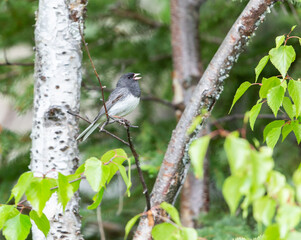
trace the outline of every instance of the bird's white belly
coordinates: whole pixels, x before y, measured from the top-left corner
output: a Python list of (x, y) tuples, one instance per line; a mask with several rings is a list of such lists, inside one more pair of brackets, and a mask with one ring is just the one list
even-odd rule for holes
[(121, 101), (119, 101), (113, 105), (109, 111), (108, 112), (110, 116), (118, 116), (122, 117), (125, 116), (130, 113), (136, 108), (140, 101), (140, 98), (136, 97), (132, 95), (128, 95), (126, 98)]

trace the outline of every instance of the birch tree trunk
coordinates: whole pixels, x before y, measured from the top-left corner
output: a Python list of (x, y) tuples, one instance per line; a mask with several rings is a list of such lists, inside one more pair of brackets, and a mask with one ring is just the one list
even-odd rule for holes
[[(81, 77), (81, 62), (82, 58), (81, 43), (81, 38), (79, 30), (79, 26), (83, 31), (83, 21), (87, 0), (40, 0), (37, 15), (37, 19), (35, 31), (35, 65), (34, 112), (32, 132), (31, 136), (32, 140), (31, 159), (30, 168), (36, 177), (41, 177), (46, 175), (47, 177), (56, 178), (59, 172), (66, 175), (74, 172), (78, 165), (78, 151), (77, 144), (75, 137), (78, 131), (78, 123), (75, 118), (67, 113), (67, 110), (78, 112), (79, 108)], [(76, 194), (67, 205), (65, 213), (62, 210), (62, 206), (57, 203), (57, 196), (55, 193), (47, 203), (44, 212), (50, 221), (51, 227), (47, 239), (83, 239), (80, 232), (79, 198)], [(33, 239), (40, 240), (45, 238), (41, 231), (40, 232), (34, 224), (32, 231), (33, 235)]]
[[(197, 127), (194, 133), (188, 136), (187, 131), (193, 121), (194, 117), (198, 115), (203, 108), (208, 111), (207, 118), (212, 110), (223, 89), (223, 81), (227, 78), (234, 63), (238, 58), (252, 35), (265, 18), (266, 13), (277, 0), (250, 0), (246, 7), (233, 25), (216, 53), (211, 61), (195, 89), (186, 108), (181, 117), (176, 128), (173, 132), (158, 175), (151, 196), (151, 206), (153, 207), (158, 205), (164, 201), (171, 203), (175, 201), (183, 184), (186, 177), (190, 162), (188, 154), (189, 145), (198, 135), (203, 126)], [(135, 240), (146, 240), (151, 239), (151, 231), (154, 225), (149, 222), (147, 217), (143, 216), (141, 219), (134, 237)], [(162, 211), (152, 210), (154, 216), (162, 214)], [(155, 217), (155, 222), (158, 223), (160, 219)]]

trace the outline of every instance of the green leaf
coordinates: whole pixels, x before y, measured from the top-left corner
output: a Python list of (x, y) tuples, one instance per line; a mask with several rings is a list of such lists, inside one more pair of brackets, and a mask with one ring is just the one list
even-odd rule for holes
[(271, 88), (268, 93), (267, 98), (267, 102), (269, 106), (273, 112), (276, 118), (279, 109), (282, 103), (284, 96), (284, 92), (285, 94), (284, 88), (281, 86), (278, 86)]
[(160, 207), (166, 211), (170, 216), (171, 218), (177, 225), (182, 226), (180, 219), (179, 214), (176, 208), (172, 205), (166, 202), (162, 202), (160, 205)]
[(257, 103), (259, 104), (254, 105), (250, 111), (250, 126), (253, 132), (255, 122), (257, 118), (257, 117), (260, 112), (262, 105), (262, 103)]
[(19, 214), (14, 217), (8, 220), (5, 224), (3, 228), (3, 234), (7, 240), (25, 240), (30, 232), (31, 224), (29, 216), (21, 214)]
[(286, 74), (291, 64), (295, 59), (296, 54), (294, 48), (291, 46), (286, 46), (281, 46), (278, 48), (274, 48), (269, 51), (270, 59), (272, 63), (281, 74), (283, 78), (283, 80), (286, 76)]
[(109, 151), (104, 154), (101, 159), (101, 161), (105, 163), (110, 162), (109, 166), (109, 170), (107, 180), (107, 182), (108, 184), (119, 169), (117, 166), (118, 165), (122, 165), (123, 162), (127, 159), (128, 159), (127, 155), (123, 149), (116, 149)]
[(298, 117), (300, 115), (301, 111), (301, 83), (300, 81), (290, 80), (288, 84), (288, 90), (289, 94), (291, 97), (296, 107), (296, 117)]
[(170, 223), (164, 222), (166, 223), (162, 223), (155, 226), (154, 227), (152, 231), (152, 236), (154, 240), (174, 240), (179, 239), (175, 236), (179, 234), (179, 229), (175, 226)]
[(293, 131), (293, 129), (292, 124), (288, 123), (284, 125), (282, 129), (282, 143), (284, 140), (291, 131)]
[(299, 40), (299, 43), (301, 47), (301, 38), (297, 39)]
[(282, 36), (277, 36), (275, 40), (276, 45), (276, 49), (278, 49), (283, 43), (285, 39), (285, 35), (280, 35)]
[(279, 128), (274, 128), (270, 131), (269, 132), (267, 135), (266, 140), (267, 145), (271, 148), (274, 148), (281, 134), (281, 127), (277, 127)]
[(293, 231), (291, 232), (289, 232), (287, 237), (286, 240), (297, 240), (301, 239), (301, 232)]
[(63, 207), (63, 211), (65, 211), (65, 208), (68, 202), (69, 202), (73, 195), (73, 189), (72, 185), (68, 182), (68, 177), (63, 175), (64, 174), (58, 173), (58, 177), (57, 181), (58, 187), (58, 200), (62, 205)]
[(300, 204), (301, 202), (301, 165), (299, 165), (298, 169), (294, 172), (293, 177), (293, 182), (296, 187), (296, 194), (297, 200)]
[(265, 56), (259, 61), (259, 62), (255, 69), (255, 71), (256, 77), (255, 82), (257, 82), (259, 76), (262, 71), (266, 65), (269, 59), (269, 55)]
[(129, 196), (130, 198), (130, 189), (132, 185), (131, 181), (128, 177), (126, 173), (125, 167), (122, 165), (117, 165), (119, 169), (121, 175), (127, 187), (128, 198)]
[(231, 215), (234, 215), (235, 212), (242, 197), (242, 195), (239, 190), (241, 187), (243, 183), (242, 184), (242, 180), (240, 177), (232, 175), (233, 176), (228, 177), (225, 181), (222, 189), (223, 195), (230, 209)]
[[(79, 179), (83, 176), (80, 174), (73, 173), (75, 174), (68, 175), (66, 176), (68, 181), (72, 187), (72, 190), (74, 194), (77, 190), (78, 190), (80, 185), (81, 179)], [(83, 167), (84, 170), (84, 164), (82, 165)], [(71, 182), (72, 181), (74, 182)]]
[(113, 159), (112, 161), (121, 165), (124, 161), (128, 158), (126, 152), (122, 149), (115, 149), (107, 152), (101, 157), (101, 161), (104, 162), (108, 162), (112, 159)]
[(93, 157), (86, 160), (85, 165), (85, 170), (84, 174), (92, 189), (96, 192), (98, 192), (105, 184), (107, 177), (103, 172), (103, 164), (101, 161), (94, 157)]
[(273, 77), (266, 79), (267, 78), (263, 78), (262, 83), (262, 85), (260, 89), (259, 94), (260, 98), (267, 98), (268, 91), (272, 88), (276, 86), (280, 86), (281, 84), (281, 80), (279, 78), (275, 77)]
[(288, 184), (287, 184), (282, 188), (281, 189), (278, 194), (278, 201), (277, 201), (279, 205), (288, 204), (294, 204), (295, 202), (295, 189), (294, 189)]
[(42, 231), (45, 236), (46, 238), (50, 229), (50, 225), (49, 221), (44, 213), (43, 213), (40, 218), (36, 211), (32, 210), (30, 213), (30, 217), (35, 223), (40, 231)]
[(231, 172), (233, 174), (237, 174), (244, 175), (244, 172), (243, 172), (247, 165), (248, 159), (250, 155), (250, 149), (251, 151), (250, 145), (247, 140), (239, 138), (232, 133), (226, 138), (224, 146), (229, 163)]
[(276, 218), (276, 222), (279, 224), (280, 230), (280, 237), (283, 238), (285, 237), (288, 232), (292, 229), (297, 226), (301, 219), (301, 209), (299, 206), (295, 206), (286, 204), (287, 205), (280, 205), (280, 206), (278, 210)]
[[(261, 188), (264, 183), (266, 182), (269, 172), (273, 169), (274, 165), (274, 161), (272, 157), (272, 153), (273, 153), (271, 149), (267, 147), (262, 147), (257, 151), (253, 150), (251, 155), (252, 165), (252, 187), (253, 193), (256, 193), (257, 188)], [(248, 194), (247, 191), (246, 194)]]
[(36, 210), (38, 214), (41, 218), (42, 212), (45, 206), (51, 195), (51, 191), (50, 190), (51, 186), (50, 181), (47, 180), (49, 179), (34, 178), (25, 193), (28, 201), (30, 202), (34, 210)]
[(210, 136), (208, 135), (197, 139), (192, 142), (189, 148), (189, 154), (191, 161), (191, 162), (196, 178), (202, 178), (203, 176), (203, 164), (204, 160), (209, 144), (210, 140)]
[(196, 230), (193, 228), (182, 228), (180, 233), (181, 237), (181, 240), (196, 240), (198, 239), (198, 235)]
[(298, 120), (296, 120), (291, 123), (292, 124), (292, 128), (297, 140), (298, 144), (300, 143), (301, 139), (301, 125)]
[(254, 217), (257, 222), (260, 222), (267, 226), (269, 226), (271, 223), (273, 216), (274, 216), (277, 204), (276, 201), (272, 199), (267, 196), (265, 196), (261, 198), (256, 200), (253, 205), (253, 211)]
[(280, 240), (280, 235), (279, 228), (278, 224), (274, 224), (268, 227), (267, 228), (264, 233), (262, 240)]
[(285, 186), (286, 180), (284, 175), (276, 171), (271, 171), (267, 180), (267, 191), (269, 196), (273, 197), (277, 196), (277, 195), (281, 189)]
[(126, 240), (128, 235), (130, 232), (130, 231), (136, 222), (140, 217), (140, 214), (137, 214), (137, 215), (130, 219), (127, 223), (125, 229), (125, 235), (124, 240)]
[(80, 165), (77, 169), (74, 174), (76, 175), (80, 175), (84, 173), (85, 169), (85, 164), (81, 164), (83, 165)]
[(237, 90), (234, 97), (231, 107), (229, 111), (229, 113), (230, 113), (234, 105), (239, 99), (246, 91), (252, 84), (250, 82), (246, 81), (247, 82), (242, 83)]
[(288, 97), (284, 97), (282, 104), (283, 104), (283, 107), (289, 117), (293, 120), (295, 115), (295, 113), (292, 102), (291, 101)]
[(16, 206), (10, 205), (1, 205), (0, 208), (0, 230), (1, 230), (7, 220), (14, 217), (19, 214), (19, 211), (14, 207)]
[(94, 195), (93, 200), (94, 201), (91, 205), (86, 208), (90, 210), (97, 208), (100, 204), (102, 200), (105, 188), (104, 190), (104, 188), (100, 188), (102, 189), (97, 193)]
[(12, 193), (15, 199), (15, 203), (17, 204), (20, 200), (29, 186), (33, 177), (33, 173), (31, 172), (24, 172), (20, 177), (17, 183), (12, 190)]
[(273, 121), (266, 126), (263, 132), (264, 141), (266, 141), (267, 136), (270, 131), (275, 128), (281, 128), (285, 123), (285, 121), (283, 120), (276, 120), (274, 121)]
[(295, 25), (291, 27), (291, 32), (295, 29), (297, 25)]

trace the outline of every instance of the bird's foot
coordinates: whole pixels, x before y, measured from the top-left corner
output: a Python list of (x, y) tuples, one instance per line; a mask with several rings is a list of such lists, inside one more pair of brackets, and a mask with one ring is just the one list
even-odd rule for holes
[(134, 128), (138, 128), (138, 126), (135, 126), (131, 124), (128, 120), (122, 117), (118, 116), (112, 116), (115, 118), (113, 118), (115, 122), (119, 122), (118, 123), (126, 128), (130, 127)]

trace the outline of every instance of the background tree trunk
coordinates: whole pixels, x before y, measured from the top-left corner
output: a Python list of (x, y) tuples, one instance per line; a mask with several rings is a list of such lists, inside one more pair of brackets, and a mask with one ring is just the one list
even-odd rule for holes
[[(202, 64), (200, 58), (199, 24), (199, 11), (202, 4), (206, 0), (171, 0), (171, 36), (173, 55), (172, 53), (173, 67), (173, 87), (174, 93), (173, 104), (182, 104), (185, 108), (188, 102), (198, 81), (201, 77), (203, 70)], [(181, 202), (180, 206), (181, 220), (183, 225), (189, 227), (194, 227), (194, 223), (193, 219), (199, 215), (201, 209), (208, 211), (209, 209), (209, 187), (205, 185), (208, 181), (208, 172), (204, 173), (206, 181), (196, 179), (192, 171), (189, 171), (188, 176), (183, 186), (183, 189), (181, 193)], [(178, 119), (181, 117), (182, 111), (176, 110), (176, 116)], [(208, 159), (207, 157), (204, 163), (207, 167), (203, 169), (208, 170)]]
[[(175, 130), (174, 130), (154, 187), (152, 193), (151, 203), (152, 207), (158, 205), (164, 201), (171, 203), (175, 201), (184, 182), (190, 163), (188, 153), (190, 143), (197, 137), (201, 127), (197, 127), (194, 133), (187, 137), (187, 130), (191, 124), (195, 116), (199, 114), (201, 109), (205, 109), (210, 113), (219, 97), (223, 89), (223, 82), (227, 77), (234, 63), (238, 58), (249, 39), (260, 24), (264, 20), (267, 9), (271, 7), (276, 1), (270, 0), (251, 0), (247, 5), (230, 30), (218, 50), (214, 56), (195, 89), (189, 103), (185, 109)], [(151, 239), (152, 224), (149, 224), (147, 217), (142, 217), (137, 230), (133, 239)], [(153, 215), (162, 214), (160, 211), (153, 211)], [(155, 217), (157, 223), (158, 221)]]
[[(83, 18), (85, 11), (86, 1), (68, 0), (40, 0), (35, 32), (36, 53), (35, 58), (35, 65), (34, 114), (32, 132), (31, 136), (32, 140), (31, 159), (30, 168), (36, 177), (41, 177), (45, 175), (52, 178), (56, 178), (59, 171), (66, 175), (74, 172), (78, 165), (78, 152), (77, 143), (75, 139), (78, 131), (78, 124), (75, 118), (67, 113), (67, 110), (78, 112), (79, 108), (81, 77), (82, 79), (81, 68), (82, 53), (81, 48), (81, 39), (79, 28), (83, 29)], [(51, 227), (47, 239), (83, 239), (80, 233), (79, 198), (76, 194), (67, 205), (65, 213), (62, 210), (62, 206), (57, 204), (57, 196), (55, 193), (47, 203), (44, 212), (50, 221)], [(33, 226), (33, 239), (44, 239), (43, 233)]]
[[(189, 100), (194, 88), (202, 74), (202, 65), (200, 59), (199, 32), (198, 30), (199, 26), (199, 9), (204, 0), (171, 0), (171, 37), (172, 49), (173, 71), (173, 88), (174, 92), (173, 103), (178, 104), (184, 103), (185, 107)], [(182, 112), (178, 109), (176, 112), (178, 118), (180, 118)]]

